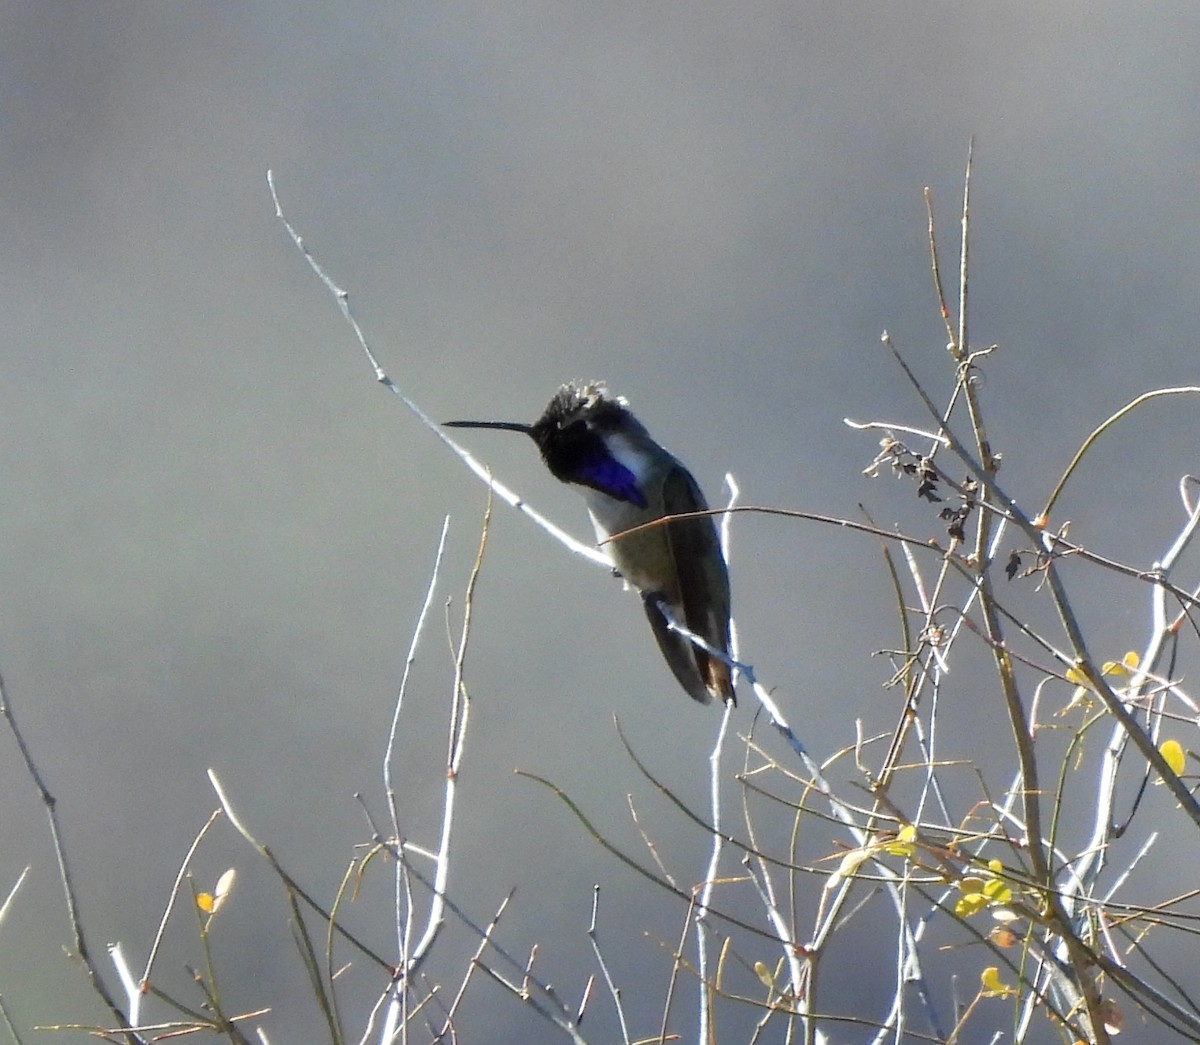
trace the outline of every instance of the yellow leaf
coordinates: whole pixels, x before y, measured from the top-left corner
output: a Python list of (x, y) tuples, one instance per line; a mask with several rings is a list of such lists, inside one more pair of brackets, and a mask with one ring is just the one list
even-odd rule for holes
[(1004, 881), (997, 879), (992, 879), (984, 885), (983, 894), (991, 903), (1006, 904), (1011, 902), (1012, 897), (1011, 890)]
[(1088, 682), (1087, 677), (1078, 666), (1073, 666), (1066, 671), (1065, 676), (1068, 681), (1080, 686), (1087, 686)]
[(207, 913), (212, 913), (214, 906), (214, 899), (212, 895), (208, 893), (201, 892), (196, 895), (196, 904), (201, 911)]
[(1177, 776), (1183, 773), (1185, 766), (1185, 756), (1182, 746), (1175, 739), (1168, 739), (1161, 744), (1159, 749), (1160, 753), (1171, 769)]
[(1123, 656), (1122, 661), (1126, 668), (1130, 671), (1136, 670), (1140, 664), (1140, 657), (1138, 653), (1134, 651), (1129, 651)]
[(1008, 990), (1000, 978), (999, 972), (997, 967), (992, 966), (984, 969), (981, 974), (981, 985), (985, 994), (994, 996), (1005, 994)]
[(978, 894), (982, 892), (984, 887), (985, 882), (982, 878), (975, 876), (965, 876), (959, 883), (960, 890), (966, 895)]
[(972, 916), (987, 907), (989, 900), (981, 893), (962, 895), (955, 903), (954, 912), (958, 917), (965, 918)]
[(915, 829), (910, 825), (906, 825), (897, 834), (895, 839), (885, 844), (884, 849), (888, 854), (907, 858), (913, 856), (916, 848), (914, 843), (916, 835)]

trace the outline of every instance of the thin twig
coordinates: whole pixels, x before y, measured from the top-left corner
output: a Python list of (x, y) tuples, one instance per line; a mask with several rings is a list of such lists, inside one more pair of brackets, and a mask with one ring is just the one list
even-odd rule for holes
[(193, 858), (206, 834), (221, 814), (221, 809), (216, 809), (210, 816), (195, 837), (179, 868), (147, 959), (144, 971), (138, 982), (142, 988), (149, 984), (154, 963), (165, 934), (166, 926)]
[(491, 941), (494, 932), (515, 891), (513, 888), (504, 898), (486, 927), (475, 952), (469, 962), (466, 973), (456, 995), (446, 1013), (444, 1025), (437, 1035), (438, 1040), (444, 1037), (451, 1029), (454, 1017), (465, 995), (473, 971), (480, 966), (483, 953)]
[[(591, 943), (594, 955), (600, 968), (616, 1010), (621, 1031), (621, 1041), (626, 1045), (630, 1045), (631, 1041), (620, 989), (616, 984), (603, 955), (599, 942), (597, 925), (600, 890), (599, 884), (594, 884), (591, 915), (587, 934)], [(582, 1017), (583, 1005), (580, 1005), (580, 1020)]]
[(1047, 525), (1050, 514), (1070, 477), (1097, 439), (1117, 422), (1146, 402), (1165, 396), (1200, 394), (1200, 386), (1180, 386), (1155, 389), (1141, 394), (1122, 407), (1093, 430), (1085, 440), (1056, 484), (1040, 514), (1035, 521), (1042, 526)]
[(267, 171), (267, 181), (277, 217), (312, 270), (335, 299), (345, 321), (349, 324), (379, 383), (400, 400), (409, 411), (503, 501), (522, 513), (570, 551), (606, 569), (612, 569), (612, 562), (593, 546), (577, 540), (527, 504), (524, 499), (498, 480), (464, 448), (457, 443), (408, 396), (398, 387), (380, 365), (369, 346), (365, 336), (349, 305), (349, 293), (335, 283), (309, 251), (302, 238), (285, 216), (275, 185), (273, 172)]
[(14, 1045), (23, 1045), (23, 1041), (16, 1028), (7, 1009), (2, 996), (0, 996), (0, 1018), (2, 1018), (4, 1025)]
[(51, 837), (65, 898), (68, 917), (74, 936), (75, 953), (82, 963), (91, 986), (115, 1018), (119, 1029), (113, 1033), (124, 1037), (127, 1042), (144, 1044), (144, 1039), (133, 1030), (124, 1012), (112, 996), (92, 956), (86, 938), (57, 810), (57, 801), (48, 789), (17, 722), (7, 687), (0, 676), (0, 717), (4, 718), (16, 742), (27, 772), (46, 810)]
[(333, 921), (339, 935), (365, 956), (390, 975), (394, 972), (394, 967), (342, 926), (332, 919), (331, 914), (308, 893), (277, 859), (271, 849), (254, 836), (236, 813), (228, 796), (215, 771), (209, 767), (207, 775), (225, 814), (238, 833), (265, 859), (282, 883), (311, 909), (327, 922)]

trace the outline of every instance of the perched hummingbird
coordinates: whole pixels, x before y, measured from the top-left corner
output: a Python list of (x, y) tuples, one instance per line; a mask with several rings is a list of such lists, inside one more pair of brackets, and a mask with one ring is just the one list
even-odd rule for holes
[[(628, 409), (625, 399), (611, 396), (602, 384), (562, 385), (536, 423), (455, 421), (445, 423), (451, 427), (501, 429), (526, 433), (535, 441), (549, 470), (558, 480), (581, 487), (599, 541), (665, 516), (705, 510), (708, 506), (695, 480), (681, 462), (657, 443)], [(618, 574), (641, 594), (650, 625), (667, 663), (687, 694), (705, 704), (714, 696), (736, 703), (729, 666), (669, 629), (660, 605), (677, 621), (719, 651), (728, 654), (730, 619), (730, 583), (712, 517), (698, 517), (671, 522), (624, 537), (606, 545)]]

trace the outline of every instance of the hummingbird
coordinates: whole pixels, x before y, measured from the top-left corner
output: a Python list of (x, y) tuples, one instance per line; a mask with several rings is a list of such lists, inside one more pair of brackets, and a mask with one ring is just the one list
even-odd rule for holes
[[(707, 504), (695, 479), (680, 461), (656, 442), (629, 410), (626, 399), (611, 395), (602, 383), (563, 385), (534, 424), (499, 421), (446, 421), (448, 427), (498, 429), (526, 433), (536, 443), (546, 466), (557, 479), (581, 489), (599, 542), (636, 527), (672, 515), (706, 510)], [(713, 519), (706, 516), (678, 520), (622, 537), (606, 545), (616, 573), (641, 595), (646, 616), (665, 660), (685, 692), (703, 704), (715, 697), (737, 704), (729, 665), (668, 627), (666, 614), (728, 656), (730, 624), (730, 582)]]

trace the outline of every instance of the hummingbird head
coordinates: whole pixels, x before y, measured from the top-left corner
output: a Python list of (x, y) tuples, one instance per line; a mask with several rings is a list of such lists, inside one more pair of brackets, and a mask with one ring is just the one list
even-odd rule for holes
[(619, 433), (644, 432), (642, 426), (634, 419), (622, 397), (610, 396), (602, 382), (585, 384), (564, 384), (556, 393), (539, 419), (531, 425), (514, 422), (492, 421), (453, 421), (444, 423), (447, 427), (486, 428), (523, 432), (534, 440), (548, 469), (560, 481), (587, 486), (616, 499), (645, 507), (647, 502), (638, 486), (636, 474), (613, 454), (609, 441)]

